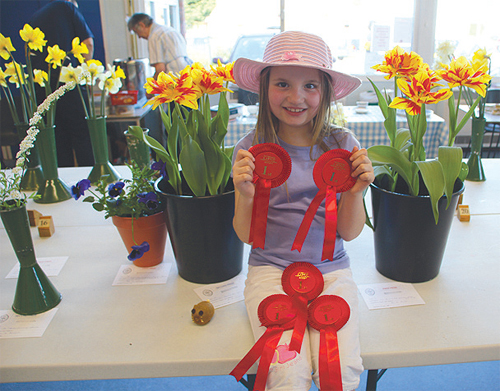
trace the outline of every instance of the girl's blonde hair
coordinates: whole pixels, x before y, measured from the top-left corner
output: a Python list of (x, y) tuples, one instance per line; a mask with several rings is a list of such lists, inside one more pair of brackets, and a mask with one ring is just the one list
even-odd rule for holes
[[(326, 73), (319, 70), (321, 77), (321, 96), (318, 111), (313, 120), (313, 125), (311, 133), (312, 141), (310, 154), (313, 161), (320, 156), (314, 158), (312, 155), (314, 146), (318, 145), (321, 151), (325, 152), (330, 149), (325, 140), (326, 136), (332, 134), (333, 127), (330, 122), (331, 114), (331, 97), (334, 93), (331, 77)], [(267, 67), (261, 72), (260, 77), (259, 112), (256, 127), (255, 137), (253, 142), (254, 144), (266, 142), (279, 144), (279, 140), (278, 136), (279, 130), (279, 120), (271, 111), (269, 101), (269, 88), (271, 67)], [(339, 140), (333, 135), (336, 142), (339, 146)]]

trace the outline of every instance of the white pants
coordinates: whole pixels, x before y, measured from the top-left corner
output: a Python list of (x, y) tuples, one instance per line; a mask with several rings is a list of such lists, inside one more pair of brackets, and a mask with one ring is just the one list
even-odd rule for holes
[[(288, 347), (293, 330), (288, 330), (284, 332), (278, 344), (268, 375), (266, 390), (271, 391), (281, 390), (286, 391), (309, 391), (312, 379), (320, 389), (318, 358), (320, 335), (319, 331), (307, 326), (300, 354), (288, 351)], [(347, 268), (324, 274), (324, 290), (321, 295), (337, 295), (346, 300), (350, 307), (351, 311), (349, 320), (343, 328), (338, 331), (338, 338), (343, 387), (344, 391), (357, 389), (363, 368), (360, 353), (359, 337), (358, 302), (357, 288), (353, 280), (351, 270)], [(284, 294), (281, 282), (282, 270), (271, 266), (249, 266), (244, 295), (247, 310), (255, 340), (259, 339), (266, 330), (260, 323), (258, 316), (258, 307), (262, 300), (273, 294)]]

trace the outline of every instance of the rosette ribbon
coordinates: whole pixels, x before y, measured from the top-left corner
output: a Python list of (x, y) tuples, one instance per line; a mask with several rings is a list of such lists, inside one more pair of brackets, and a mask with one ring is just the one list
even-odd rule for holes
[(322, 275), (318, 268), (311, 264), (306, 262), (296, 262), (287, 267), (282, 274), (282, 285), (284, 290), (292, 299), (293, 305), (296, 311), (296, 319), (289, 347), (289, 350), (294, 350), (298, 353), (300, 353), (304, 335), (307, 324), (308, 313), (307, 306), (309, 302), (319, 296), (323, 290), (324, 286), (324, 280)]
[(270, 143), (257, 144), (248, 150), (255, 158), (255, 167), (253, 181), (256, 186), (252, 212), (249, 240), (252, 244), (253, 248), (264, 248), (265, 242), (270, 192), (271, 188), (277, 187), (284, 183), (288, 178), (291, 172), (292, 163), (290, 157), (285, 149), (276, 144)]
[(329, 260), (333, 260), (335, 246), (337, 227), (337, 193), (343, 192), (349, 190), (355, 184), (356, 179), (351, 176), (352, 169), (350, 160), (349, 159), (352, 153), (343, 149), (335, 149), (326, 152), (319, 158), (315, 164), (313, 171), (314, 181), (319, 190), (307, 210), (296, 235), (291, 251), (296, 250), (300, 252), (312, 222), (321, 203), (325, 199), (325, 227), (323, 248), (321, 261)]
[(275, 294), (266, 298), (259, 304), (258, 315), (262, 325), (268, 328), (245, 356), (230, 373), (239, 382), (243, 376), (260, 357), (256, 378), (253, 391), (264, 391), (265, 389), (270, 366), (277, 346), (284, 331), (293, 328), (296, 315), (295, 309), (289, 296), (282, 294)]
[(319, 363), (319, 372), (320, 386), (321, 390), (336, 391), (342, 391), (342, 381), (339, 350), (338, 345), (337, 331), (341, 329), (347, 322), (350, 316), (350, 308), (347, 302), (339, 296), (331, 295), (325, 295), (316, 299), (310, 304), (308, 312), (309, 325), (320, 332)]

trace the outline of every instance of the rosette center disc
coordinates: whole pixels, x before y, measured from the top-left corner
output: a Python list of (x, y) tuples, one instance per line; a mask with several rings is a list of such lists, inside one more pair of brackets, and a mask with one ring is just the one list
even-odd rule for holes
[(255, 173), (260, 177), (264, 179), (272, 180), (278, 177), (282, 174), (283, 168), (283, 163), (281, 159), (274, 153), (270, 151), (259, 153), (255, 158)]

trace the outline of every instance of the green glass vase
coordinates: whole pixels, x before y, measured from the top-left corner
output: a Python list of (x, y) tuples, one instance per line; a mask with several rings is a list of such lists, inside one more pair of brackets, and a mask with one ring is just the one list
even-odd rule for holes
[(486, 179), (481, 159), (481, 154), (482, 146), (483, 142), (484, 132), (486, 121), (484, 118), (472, 118), (471, 148), (471, 152), (467, 163), (469, 170), (466, 179), (470, 181), (485, 181)]
[[(40, 159), (36, 141), (34, 145), (30, 150), (30, 153), (27, 158), (27, 167), (25, 172), (21, 181), (21, 189), (27, 191), (36, 191), (41, 184), (43, 184), (44, 179), (42, 169), (40, 163)], [(25, 123), (14, 123), (20, 142), (26, 137), (29, 124)]]
[(87, 124), (89, 129), (95, 163), (88, 177), (92, 184), (97, 184), (101, 179), (101, 177), (106, 176), (103, 178), (108, 183), (112, 183), (116, 181), (120, 178), (119, 174), (109, 161), (109, 156), (107, 136), (106, 125), (106, 117), (100, 117), (96, 118), (87, 118)]
[[(145, 167), (149, 167), (151, 160), (150, 147), (144, 143), (143, 139), (139, 139), (134, 136), (127, 131), (124, 132), (128, 149), (129, 150), (130, 160), (135, 162), (141, 170)], [(142, 128), (143, 133), (147, 135), (149, 133), (149, 129)]]
[(0, 214), (2, 221), (12, 245), (18, 260), (20, 264), (20, 268), (14, 300), (12, 307), (13, 311), (22, 315), (33, 315), (45, 312), (55, 307), (60, 303), (62, 296), (50, 281), (39, 265), (36, 260), (31, 234), (26, 205), (20, 207), (6, 210), (0, 210)]
[(71, 198), (71, 192), (69, 187), (58, 175), (58, 166), (55, 137), (55, 126), (40, 126), (37, 138), (37, 145), (39, 149), (40, 159), (44, 178), (44, 182), (39, 187), (37, 193), (38, 198), (35, 198), (35, 202), (40, 203), (54, 203), (63, 201)]

